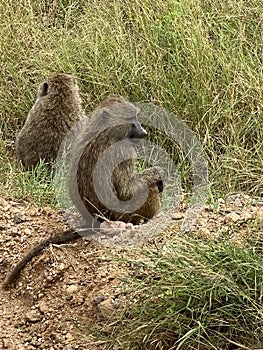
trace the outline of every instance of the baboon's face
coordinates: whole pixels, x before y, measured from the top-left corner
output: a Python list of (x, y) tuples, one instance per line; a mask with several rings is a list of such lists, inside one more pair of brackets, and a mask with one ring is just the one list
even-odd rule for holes
[(138, 142), (145, 137), (146, 137), (147, 133), (146, 131), (141, 125), (138, 120), (136, 116), (133, 118), (129, 118), (127, 119), (123, 118), (119, 118), (119, 120), (115, 120), (116, 125), (114, 126), (111, 125), (109, 131), (108, 135), (110, 135), (111, 140), (115, 142), (121, 141), (123, 140), (127, 140), (133, 143), (137, 143)]
[(132, 140), (135, 139), (141, 139), (145, 137), (146, 137), (147, 133), (145, 129), (142, 127), (137, 118), (136, 116), (130, 123), (129, 126), (130, 126), (130, 130), (128, 133), (127, 137)]
[(139, 109), (131, 103), (126, 101), (122, 99), (119, 103), (119, 101), (109, 104), (111, 103), (106, 104), (107, 100), (104, 103), (103, 110), (96, 122), (98, 130), (103, 129), (103, 133), (112, 142), (117, 142), (123, 140), (129, 140), (132, 142), (137, 142), (142, 138), (146, 137), (147, 133), (138, 120), (137, 116), (139, 113)]

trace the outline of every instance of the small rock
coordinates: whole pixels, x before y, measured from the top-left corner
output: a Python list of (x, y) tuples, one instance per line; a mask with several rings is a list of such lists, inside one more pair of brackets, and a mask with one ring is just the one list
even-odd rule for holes
[(76, 293), (78, 290), (78, 286), (76, 285), (71, 285), (66, 289), (66, 293), (70, 295)]
[(25, 317), (28, 322), (34, 323), (38, 322), (42, 319), (42, 315), (40, 314), (41, 313), (35, 310), (31, 310), (33, 311), (29, 311), (25, 316)]
[(38, 308), (40, 312), (44, 314), (48, 312), (49, 311), (49, 307), (48, 306), (44, 301), (40, 301), (38, 305)]
[(244, 212), (242, 215), (242, 218), (245, 222), (252, 219), (253, 217), (253, 215), (252, 214), (248, 212)]
[(4, 349), (8, 349), (10, 344), (9, 340), (7, 338), (3, 338), (2, 340), (3, 346)]
[(241, 194), (233, 194), (235, 195), (230, 195), (226, 197), (226, 202), (231, 203), (238, 204), (236, 205), (241, 204), (241, 200), (242, 196)]
[(106, 299), (105, 298), (103, 295), (101, 295), (96, 297), (90, 302), (94, 305), (97, 305)]
[(185, 216), (181, 213), (180, 212), (176, 213), (173, 213), (172, 218), (174, 220), (179, 220), (183, 218)]
[(47, 283), (51, 283), (54, 279), (52, 275), (50, 275), (46, 277), (46, 281)]
[(70, 333), (66, 333), (65, 337), (67, 342), (72, 342), (70, 341), (74, 340), (74, 338), (72, 334)]
[(109, 319), (113, 314), (115, 309), (113, 304), (111, 300), (109, 299), (102, 301), (98, 306), (100, 313), (101, 317), (104, 319)]
[(24, 234), (29, 235), (31, 235), (31, 230), (27, 228), (24, 229)]
[(19, 214), (14, 217), (14, 222), (15, 224), (19, 224), (24, 222), (28, 220), (28, 216), (24, 214)]
[(229, 229), (230, 228), (226, 225), (222, 225), (220, 229), (220, 232), (224, 234), (224, 233), (228, 233)]
[(34, 347), (38, 347), (40, 344), (40, 343), (37, 338), (36, 336), (32, 338), (31, 343)]
[(263, 210), (261, 210), (256, 213), (256, 217), (261, 220), (263, 219)]
[(64, 263), (60, 263), (58, 267), (59, 270), (62, 271), (66, 269), (66, 265)]
[(18, 228), (16, 227), (12, 227), (10, 230), (11, 237), (12, 235), (13, 237), (17, 235), (18, 231)]
[(205, 237), (210, 237), (211, 235), (211, 233), (209, 229), (205, 227), (200, 227), (199, 231), (199, 235), (200, 234)]
[(2, 207), (2, 211), (6, 212), (10, 209), (10, 205), (5, 205), (7, 206)]
[(3, 208), (9, 206), (10, 206), (6, 200), (2, 198), (0, 200), (0, 207)]
[(241, 220), (241, 216), (235, 212), (231, 212), (231, 213), (226, 215), (225, 220), (225, 222), (231, 223), (231, 222), (235, 223)]
[(123, 230), (132, 230), (134, 229), (134, 225), (131, 223), (127, 223), (120, 221), (103, 221), (105, 222), (101, 223), (100, 228), (104, 233), (110, 232), (113, 230), (117, 232)]

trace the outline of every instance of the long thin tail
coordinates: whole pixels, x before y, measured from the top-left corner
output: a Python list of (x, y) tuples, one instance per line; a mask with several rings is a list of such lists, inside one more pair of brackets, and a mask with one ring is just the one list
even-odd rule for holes
[(67, 242), (70, 241), (78, 239), (81, 237), (77, 232), (72, 229), (59, 234), (52, 236), (48, 237), (48, 238), (43, 240), (38, 244), (21, 259), (14, 268), (11, 272), (5, 279), (2, 285), (2, 289), (7, 289), (16, 281), (24, 267), (29, 262), (36, 256), (46, 247), (51, 243), (54, 244), (62, 244)]

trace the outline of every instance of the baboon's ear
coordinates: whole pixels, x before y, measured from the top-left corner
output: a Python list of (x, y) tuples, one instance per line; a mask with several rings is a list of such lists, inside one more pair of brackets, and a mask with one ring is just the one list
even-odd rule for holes
[(48, 89), (49, 87), (47, 82), (44, 82), (41, 87), (40, 92), (40, 96), (44, 96), (48, 94)]

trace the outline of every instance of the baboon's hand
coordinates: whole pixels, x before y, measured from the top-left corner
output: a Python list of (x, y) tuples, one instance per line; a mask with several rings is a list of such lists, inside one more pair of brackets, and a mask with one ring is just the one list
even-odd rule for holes
[(138, 174), (140, 178), (147, 182), (148, 186), (155, 185), (157, 185), (160, 193), (161, 191), (162, 193), (163, 187), (164, 172), (162, 168), (158, 166), (157, 166), (155, 167), (154, 167), (146, 169), (140, 173)]

